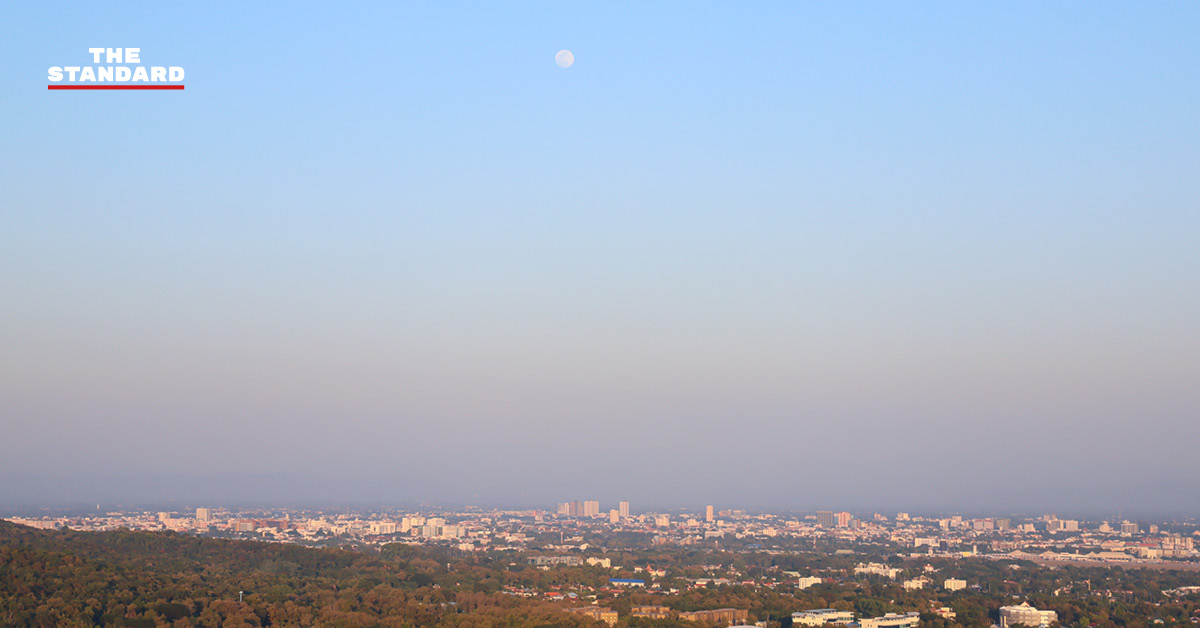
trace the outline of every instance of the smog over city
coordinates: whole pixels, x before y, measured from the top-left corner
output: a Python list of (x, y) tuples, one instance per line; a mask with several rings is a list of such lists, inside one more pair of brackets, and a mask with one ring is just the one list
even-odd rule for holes
[(1200, 294), (1200, 5), (1188, 3), (439, 2), (301, 2), (285, 3), (8, 3), (0, 13), (0, 626), (224, 627), (229, 626), (763, 628), (838, 625), (860, 628), (1144, 628), (1200, 623)]

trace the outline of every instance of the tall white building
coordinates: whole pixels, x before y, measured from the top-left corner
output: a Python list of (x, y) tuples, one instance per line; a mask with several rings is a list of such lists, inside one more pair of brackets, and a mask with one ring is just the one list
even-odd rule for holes
[(197, 508), (195, 517), (198, 521), (203, 522), (207, 522), (211, 520), (211, 513), (210, 509), (206, 508)]
[(600, 512), (598, 501), (591, 500), (583, 502), (583, 516), (590, 517), (598, 516)]
[(619, 514), (622, 519), (628, 518), (630, 515), (630, 505), (628, 501), (621, 501), (619, 504)]
[(948, 591), (956, 591), (964, 589), (967, 585), (965, 580), (951, 578), (944, 581), (944, 589)]
[(1058, 619), (1055, 611), (1043, 611), (1029, 605), (1027, 601), (1018, 606), (1008, 606), (1000, 608), (1000, 628), (1008, 628), (1013, 625), (1020, 624), (1027, 626), (1037, 626), (1044, 628)]

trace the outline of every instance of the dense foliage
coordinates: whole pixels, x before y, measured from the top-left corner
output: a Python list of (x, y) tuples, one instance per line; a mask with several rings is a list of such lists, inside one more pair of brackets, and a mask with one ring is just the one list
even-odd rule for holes
[[(1058, 612), (1061, 624), (1073, 628), (1138, 628), (1191, 626), (1200, 610), (1200, 594), (1172, 599), (1163, 590), (1200, 585), (1200, 574), (1190, 569), (1125, 569), (1118, 567), (1040, 566), (1034, 563), (964, 558), (904, 558), (891, 554), (845, 556), (816, 551), (756, 551), (711, 547), (631, 548), (620, 543), (588, 550), (622, 567), (611, 570), (595, 566), (533, 568), (518, 551), (464, 552), (449, 548), (396, 544), (352, 550), (205, 538), (165, 532), (109, 532), (41, 531), (0, 521), (0, 626), (96, 626), (225, 628), (251, 626), (495, 628), (599, 628), (606, 625), (562, 609), (594, 602), (620, 612), (617, 628), (701, 628), (676, 619), (653, 620), (629, 616), (632, 605), (662, 605), (678, 611), (724, 608), (748, 609), (751, 621), (765, 621), (774, 628), (788, 628), (792, 611), (830, 607), (853, 611), (864, 617), (914, 610), (922, 612), (922, 628), (987, 628), (997, 621), (1000, 606), (1025, 602)], [(617, 590), (607, 585), (609, 577), (646, 578), (642, 569), (659, 570), (658, 589)], [(904, 571), (898, 580), (853, 574), (854, 564), (866, 560), (886, 562)], [(826, 582), (800, 591), (786, 573), (819, 574)], [(951, 593), (939, 588), (941, 578), (963, 578), (972, 586)], [(928, 575), (931, 587), (907, 591), (900, 580)], [(957, 618), (947, 621), (933, 612), (942, 607), (952, 608)], [(727, 578), (728, 584), (696, 585), (705, 578)]]
[[(173, 627), (314, 626), (337, 628), (418, 626), (502, 628), (599, 625), (593, 620), (565, 613), (555, 606), (487, 592), (492, 572), (463, 563), (456, 570), (435, 553), (402, 546), (378, 556), (334, 549), (312, 549), (287, 545), (205, 539), (170, 533), (118, 532), (97, 533), (45, 532), (0, 522), (0, 625), (45, 627), (124, 626), (135, 628)], [(470, 587), (456, 586), (465, 576), (474, 581)]]

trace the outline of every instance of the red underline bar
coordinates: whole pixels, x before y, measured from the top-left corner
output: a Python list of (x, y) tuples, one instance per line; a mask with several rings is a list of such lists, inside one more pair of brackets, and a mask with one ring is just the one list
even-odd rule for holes
[(47, 85), (48, 90), (184, 90), (185, 85)]

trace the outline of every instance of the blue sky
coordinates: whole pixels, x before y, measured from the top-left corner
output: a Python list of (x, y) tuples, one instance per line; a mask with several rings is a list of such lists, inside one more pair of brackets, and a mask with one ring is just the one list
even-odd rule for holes
[[(114, 474), (302, 471), (336, 478), (406, 478), (403, 497), (492, 495), (550, 502), (575, 497), (749, 501), (818, 507), (847, 494), (912, 496), (1011, 490), (1050, 478), (1064, 485), (1194, 477), (1200, 306), (1200, 56), (1195, 45), (1200, 9), (1195, 4), (1061, 3), (759, 3), (414, 3), (5, 4), (0, 15), (0, 408), (0, 473), (43, 469), (71, 477), (101, 468)], [(87, 64), (93, 46), (140, 46), (144, 64), (183, 66), (185, 92), (47, 92), (48, 67)], [(976, 466), (983, 456), (1002, 472), (949, 478), (944, 469)], [(812, 468), (835, 470), (822, 492), (796, 479)], [(756, 459), (755, 490), (724, 461)], [(894, 452), (907, 451), (908, 480), (888, 478)], [(573, 50), (574, 67), (556, 67), (555, 51)]]

